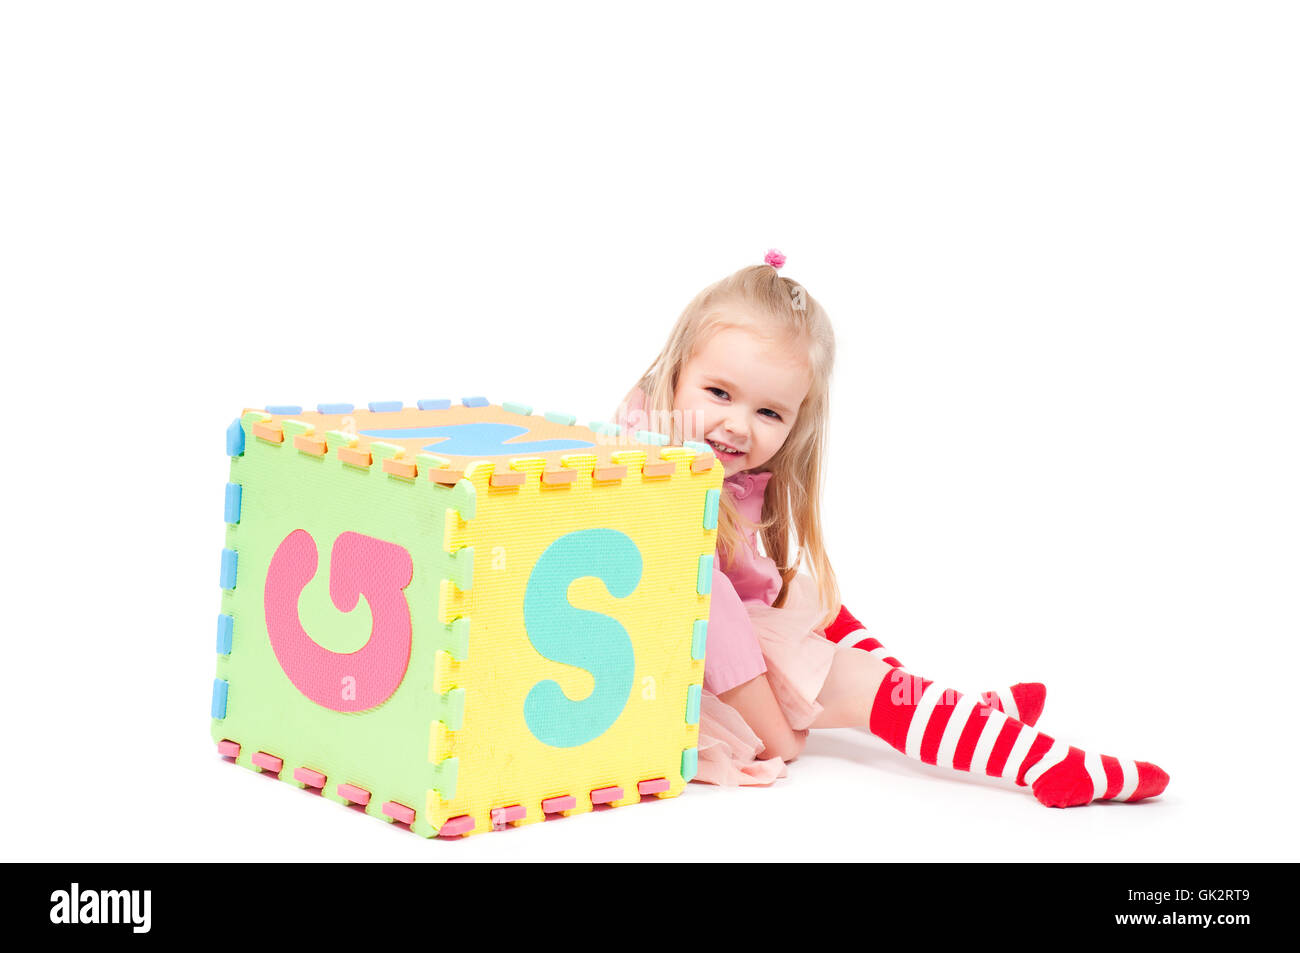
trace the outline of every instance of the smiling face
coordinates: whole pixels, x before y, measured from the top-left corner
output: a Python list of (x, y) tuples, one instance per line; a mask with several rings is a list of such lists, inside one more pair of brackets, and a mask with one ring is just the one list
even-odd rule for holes
[[(766, 340), (743, 328), (729, 327), (716, 332), (682, 368), (674, 396), (674, 410), (681, 411), (685, 439), (710, 442), (728, 477), (764, 465), (777, 453), (790, 433), (812, 380), (804, 349)], [(728, 309), (739, 321), (742, 316), (732, 308)]]

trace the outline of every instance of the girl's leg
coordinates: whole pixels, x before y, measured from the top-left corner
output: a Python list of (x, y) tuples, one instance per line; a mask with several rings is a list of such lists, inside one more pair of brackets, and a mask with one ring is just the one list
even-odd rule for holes
[(817, 699), (823, 710), (810, 727), (818, 728), (866, 727), (870, 720), (872, 701), (886, 678), (895, 668), (876, 655), (856, 650), (840, 643), (837, 647), (830, 670)]
[(1168, 782), (1168, 774), (1153, 764), (1088, 753), (1057, 740), (988, 706), (972, 695), (965, 695), (894, 667), (866, 653), (840, 647), (818, 700), (825, 710), (812, 727), (841, 727), (866, 724), (870, 731), (906, 755), (929, 764), (1004, 778), (1029, 788), (1043, 805), (1058, 807), (1082, 805), (1094, 800), (1139, 800), (1161, 794)]
[[(1046, 690), (1043, 683), (1018, 683), (1002, 689), (982, 693), (981, 700), (996, 710), (1002, 711), (1028, 725), (1036, 724), (1044, 707)], [(888, 652), (879, 641), (868, 635), (864, 626), (848, 611), (846, 606), (841, 605), (838, 616), (825, 630), (826, 639), (843, 646), (857, 648), (879, 658), (888, 665), (895, 668), (903, 668), (902, 663)]]

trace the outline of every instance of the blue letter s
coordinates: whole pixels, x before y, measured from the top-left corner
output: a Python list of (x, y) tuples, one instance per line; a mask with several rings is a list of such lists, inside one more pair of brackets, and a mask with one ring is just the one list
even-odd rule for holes
[(529, 577), (524, 600), (524, 621), (529, 640), (539, 653), (550, 660), (586, 669), (594, 678), (594, 687), (588, 698), (573, 702), (553, 679), (535, 684), (524, 700), (524, 717), (529, 730), (546, 745), (564, 748), (580, 746), (594, 740), (610, 728), (622, 713), (633, 686), (635, 662), (632, 642), (625, 628), (616, 620), (601, 613), (575, 608), (568, 602), (568, 587), (574, 580), (591, 575), (602, 580), (613, 597), (624, 598), (637, 588), (643, 568), (639, 549), (626, 534), (610, 529), (587, 529), (566, 535), (554, 541), (542, 554)]

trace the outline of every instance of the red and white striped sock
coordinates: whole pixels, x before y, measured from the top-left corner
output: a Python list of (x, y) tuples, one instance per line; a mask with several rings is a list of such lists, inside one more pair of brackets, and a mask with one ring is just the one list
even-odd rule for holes
[(1161, 794), (1170, 780), (1157, 765), (1090, 753), (1055, 739), (985, 705), (974, 696), (940, 688), (938, 684), (896, 668), (885, 677), (873, 701), (869, 730), (907, 756), (935, 765), (1012, 780), (1018, 785), (1029, 786), (1039, 802), (1052, 807), (1078, 806), (1096, 800), (1136, 801)]
[[(1018, 683), (1008, 687), (982, 693), (981, 699), (992, 708), (1031, 726), (1036, 724), (1044, 708), (1046, 690), (1043, 683)], [(902, 662), (890, 655), (877, 639), (869, 636), (863, 624), (848, 611), (846, 606), (842, 605), (836, 618), (824, 631), (826, 638), (833, 642), (864, 650), (897, 669), (903, 668)]]

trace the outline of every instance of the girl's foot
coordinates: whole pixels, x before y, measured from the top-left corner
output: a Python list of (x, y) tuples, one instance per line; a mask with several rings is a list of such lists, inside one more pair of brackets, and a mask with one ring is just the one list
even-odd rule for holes
[(1093, 800), (1137, 801), (1163, 793), (1169, 781), (1169, 775), (1153, 763), (1122, 760), (1108, 755), (1089, 754), (1075, 747), (1056, 741), (1046, 755), (1025, 775), (1036, 798), (1048, 807), (1068, 807), (1086, 804)]
[(1054, 807), (1079, 806), (1095, 800), (1137, 801), (1161, 794), (1170, 777), (1154, 764), (1089, 753), (1048, 736), (970, 696), (954, 691), (897, 668), (884, 677), (873, 702), (869, 730), (901, 752), (925, 763), (1013, 780), (1017, 785), (1028, 786), (1042, 804)]
[[(1029, 726), (1035, 725), (1040, 717), (1044, 707), (1046, 690), (1041, 682), (1013, 684), (1007, 688), (982, 693), (981, 698), (984, 703)], [(837, 618), (824, 631), (828, 640), (864, 650), (896, 669), (902, 669), (902, 663), (890, 655), (877, 639), (867, 636), (865, 627), (848, 611), (846, 606), (841, 605)]]

